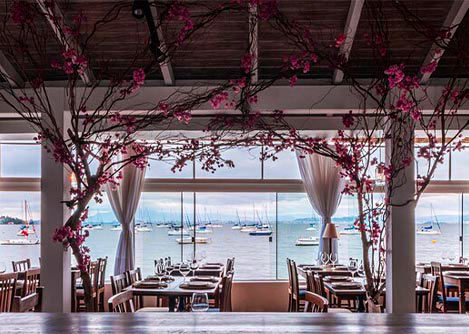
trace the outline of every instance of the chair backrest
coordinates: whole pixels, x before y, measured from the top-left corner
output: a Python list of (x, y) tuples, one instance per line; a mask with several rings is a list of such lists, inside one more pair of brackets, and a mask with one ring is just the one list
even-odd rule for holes
[(131, 270), (126, 272), (127, 281), (128, 285), (130, 285), (138, 281), (142, 280), (141, 272), (140, 268), (136, 268), (138, 269)]
[(314, 276), (315, 288), (315, 293), (321, 296), (326, 297), (326, 294), (324, 286), (323, 277), (320, 275), (316, 275)]
[(306, 271), (306, 275), (307, 291), (309, 291), (315, 293), (316, 293), (315, 280), (315, 275), (313, 271)]
[(89, 269), (89, 273), (93, 291), (95, 291), (98, 289), (99, 285), (99, 276), (100, 262), (102, 262), (98, 259), (99, 260), (90, 262)]
[(220, 299), (220, 311), (223, 312), (232, 312), (231, 294), (232, 288), (233, 274), (231, 273), (222, 278), (222, 289)]
[(234, 265), (235, 259), (234, 257), (232, 258), (228, 258), (227, 261), (225, 269), (225, 275), (229, 275), (228, 274), (233, 272), (234, 270)]
[(18, 273), (6, 273), (4, 274), (0, 274), (0, 312), (11, 312), (17, 285), (17, 281)]
[(304, 312), (323, 313), (327, 313), (328, 311), (328, 300), (325, 298), (317, 294), (313, 293), (309, 291), (305, 291), (305, 299), (306, 303), (305, 307)]
[(112, 276), (110, 276), (111, 283), (112, 293), (113, 296), (121, 292), (127, 287), (130, 285), (127, 282), (127, 278), (125, 274), (126, 273), (118, 275)]
[(36, 293), (36, 289), (39, 285), (40, 279), (40, 268), (33, 268), (35, 269), (30, 269), (25, 272), (25, 277), (23, 286), (21, 294), (21, 297), (25, 297), (32, 294)]
[(431, 274), (425, 274), (427, 275), (423, 275), (423, 281), (422, 286), (430, 291), (427, 300), (427, 309), (429, 313), (437, 312), (436, 303), (437, 305), (438, 294), (439, 276), (429, 275)]
[(113, 296), (108, 300), (109, 310), (111, 312), (126, 313), (135, 312), (134, 304), (133, 299), (134, 296), (132, 291), (131, 290), (127, 290), (119, 293)]
[(431, 262), (431, 274), (434, 275), (438, 276), (440, 275), (442, 270), (441, 267), (442, 267), (440, 262)]
[(291, 260), (290, 261), (291, 285), (292, 310), (294, 312), (298, 312), (300, 307), (299, 285), (297, 267), (295, 261)]
[(105, 276), (107, 264), (107, 257), (103, 258), (98, 258), (98, 287), (99, 289), (103, 289), (105, 286)]
[(42, 308), (42, 295), (43, 287), (37, 287), (35, 292), (24, 297), (16, 296), (14, 298), (12, 308), (12, 312), (28, 312), (32, 311), (37, 312), (41, 312)]
[(31, 268), (31, 263), (29, 257), (28, 259), (19, 261), (12, 261), (13, 272), (22, 272), (27, 270)]

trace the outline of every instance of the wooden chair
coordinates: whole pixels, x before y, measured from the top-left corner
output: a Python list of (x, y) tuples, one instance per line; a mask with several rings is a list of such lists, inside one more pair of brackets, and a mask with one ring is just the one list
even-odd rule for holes
[(23, 272), (31, 268), (31, 263), (29, 257), (28, 259), (19, 261), (12, 261), (13, 272)]
[[(129, 286), (137, 282), (142, 280), (142, 277), (140, 268), (139, 268), (125, 272), (127, 282), (128, 286)], [(135, 310), (137, 310), (143, 307), (143, 296), (137, 296), (135, 297), (134, 298), (134, 304)]]
[(227, 261), (225, 269), (225, 273), (223, 274), (228, 275), (230, 273), (234, 272), (234, 267), (235, 259), (234, 257), (232, 258), (228, 258)]
[(450, 284), (445, 284), (444, 279), (442, 272), (442, 268), (441, 263), (437, 262), (431, 262), (431, 271), (433, 276), (437, 276), (439, 282), (438, 286), (437, 307), (439, 309), (444, 313), (459, 310), (459, 297), (455, 296), (449, 296), (450, 293), (452, 295), (457, 294), (458, 288), (457, 286)]
[(328, 311), (328, 301), (326, 298), (306, 290), (305, 295), (305, 305), (304, 312), (323, 313), (327, 313)]
[(428, 274), (424, 274), (426, 275), (422, 275), (422, 287), (428, 289), (429, 291), (428, 297), (425, 304), (421, 306), (423, 308), (417, 311), (428, 313), (433, 313), (438, 311), (437, 306), (438, 296), (438, 292), (439, 278), (440, 277)]
[(231, 292), (232, 290), (233, 275), (234, 274), (230, 273), (228, 275), (223, 277), (222, 282), (222, 289), (220, 299), (220, 312), (232, 312)]
[(107, 257), (103, 258), (99, 258), (98, 261), (98, 283), (97, 290), (98, 308), (100, 312), (104, 312), (104, 308), (105, 282), (105, 275), (107, 263)]
[(0, 274), (0, 312), (11, 312), (17, 285), (17, 281), (18, 273), (6, 273), (4, 274)]
[(304, 298), (304, 294), (305, 290), (300, 290), (298, 279), (298, 274), (296, 264), (293, 260), (289, 259), (290, 268), (290, 272), (291, 278), (290, 284), (291, 296), (291, 307), (290, 312), (297, 312), (301, 311), (301, 310), (304, 305), (300, 302), (305, 299)]
[(12, 312), (28, 312), (32, 311), (37, 312), (41, 312), (42, 308), (42, 295), (43, 287), (37, 287), (35, 292), (27, 295), (26, 297), (15, 296), (13, 302), (12, 308)]
[(134, 301), (136, 298), (131, 290), (125, 290), (111, 297), (108, 301), (109, 312), (127, 313), (136, 312), (167, 312), (170, 310), (166, 307), (144, 307), (137, 310), (134, 305)]
[[(99, 261), (94, 261), (90, 263), (89, 270), (92, 288), (93, 308), (95, 312), (98, 310), (98, 297), (99, 275)], [(85, 311), (86, 307), (85, 302), (85, 294), (83, 288), (77, 288), (76, 291), (77, 305), (78, 303), (77, 311)]]
[(36, 293), (36, 289), (40, 284), (39, 285), (40, 279), (40, 268), (33, 268), (35, 269), (30, 269), (25, 272), (25, 277), (22, 289), (21, 296), (21, 297), (25, 297), (32, 294)]
[(126, 273), (119, 275), (110, 276), (112, 293), (113, 296), (121, 292), (127, 287), (130, 285), (127, 282), (127, 278), (125, 274)]
[(135, 309), (133, 301), (134, 297), (133, 292), (130, 290), (126, 290), (128, 291), (123, 291), (113, 296), (108, 300), (109, 308), (109, 312), (126, 313), (136, 312), (135, 311)]

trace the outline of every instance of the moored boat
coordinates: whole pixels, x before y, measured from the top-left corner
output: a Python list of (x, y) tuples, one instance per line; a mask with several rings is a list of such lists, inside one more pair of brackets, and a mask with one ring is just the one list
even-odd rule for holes
[[(177, 238), (176, 241), (180, 244), (193, 244), (194, 242), (194, 238), (192, 237), (186, 237), (182, 238)], [(210, 240), (209, 238), (201, 237), (196, 237), (195, 239), (195, 243), (198, 244), (206, 244), (210, 242)]]
[(318, 246), (319, 244), (319, 238), (311, 236), (311, 237), (300, 238), (296, 240), (296, 246)]

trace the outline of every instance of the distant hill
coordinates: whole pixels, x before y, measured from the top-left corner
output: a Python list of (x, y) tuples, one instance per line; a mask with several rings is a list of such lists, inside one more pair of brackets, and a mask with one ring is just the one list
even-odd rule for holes
[(8, 216), (0, 216), (0, 224), (11, 224), (20, 225), (24, 224), (24, 221), (22, 219)]

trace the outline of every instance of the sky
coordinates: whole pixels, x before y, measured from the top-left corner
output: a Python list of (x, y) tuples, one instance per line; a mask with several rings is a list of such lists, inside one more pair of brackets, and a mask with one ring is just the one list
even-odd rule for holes
[[(275, 193), (197, 193), (197, 213), (202, 220), (208, 217), (213, 220), (220, 219), (237, 220), (237, 214), (242, 219), (251, 219), (255, 211), (262, 220), (274, 221), (275, 217)], [(36, 145), (9, 145), (1, 144), (0, 172), (2, 177), (25, 177), (40, 176), (40, 148)], [(259, 148), (249, 149), (244, 148), (225, 152), (226, 157), (235, 161), (235, 169), (225, 167), (218, 170), (213, 174), (201, 170), (196, 162), (196, 177), (201, 178), (248, 178), (257, 179), (261, 177), (261, 163), (258, 158)], [(144, 219), (149, 215), (155, 220), (180, 220), (181, 210), (181, 193), (143, 193), (138, 215)], [(437, 216), (454, 216), (456, 221), (461, 212), (461, 194), (425, 194), (421, 199), (416, 211), (417, 218), (431, 216), (431, 204)], [(278, 197), (278, 220), (291, 220), (315, 216), (306, 194), (296, 193), (280, 193)], [(22, 217), (22, 202), (25, 198), (30, 204), (34, 220), (38, 219), (40, 207), (39, 200), (41, 194), (28, 192), (0, 192), (0, 215)], [(264, 178), (300, 179), (294, 152), (284, 151), (279, 154), (279, 158), (274, 162), (270, 160), (264, 162)], [(152, 160), (146, 177), (192, 178), (192, 166), (187, 167), (181, 172), (171, 173), (171, 163)], [(104, 221), (114, 220), (112, 210), (106, 197), (103, 204), (98, 207), (93, 203), (90, 208), (90, 217), (96, 216), (99, 212), (100, 219)], [(354, 198), (344, 196), (335, 216), (339, 217), (354, 216), (357, 210)], [(453, 153), (452, 166), (466, 166), (469, 161), (469, 151)], [(192, 220), (193, 200), (193, 193), (183, 193), (183, 208)], [(469, 174), (466, 168), (452, 168), (452, 178), (469, 179)], [(449, 172), (449, 163), (445, 162), (439, 169), (435, 179), (446, 179)], [(469, 194), (464, 201), (468, 210), (465, 214), (469, 215)]]

